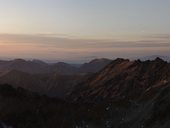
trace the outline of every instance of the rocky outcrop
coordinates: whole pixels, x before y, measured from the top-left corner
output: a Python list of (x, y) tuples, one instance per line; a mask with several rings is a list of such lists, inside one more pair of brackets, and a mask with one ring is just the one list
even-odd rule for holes
[(75, 90), (72, 94), (72, 97), (76, 100), (91, 100), (98, 101), (96, 100), (117, 99), (134, 99), (138, 98), (148, 91), (155, 90), (160, 87), (164, 86), (166, 83), (170, 82), (170, 63), (168, 63), (159, 58), (154, 59), (156, 60), (150, 61), (139, 61), (141, 60), (132, 61), (124, 59), (117, 59), (113, 61), (102, 70), (94, 75), (95, 76), (91, 77), (86, 81), (85, 82), (78, 85)]

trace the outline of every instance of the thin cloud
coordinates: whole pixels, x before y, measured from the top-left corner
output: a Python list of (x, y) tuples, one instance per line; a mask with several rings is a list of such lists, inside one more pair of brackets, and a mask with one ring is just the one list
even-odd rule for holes
[(63, 38), (53, 37), (41, 35), (28, 35), (4, 34), (0, 34), (0, 52), (1, 56), (3, 56), (7, 55), (11, 57), (29, 58), (33, 57), (45, 59), (65, 59), (67, 60), (72, 58), (73, 59), (78, 59), (82, 58), (87, 59), (99, 57), (106, 57), (110, 58), (119, 57), (130, 57), (135, 55), (142, 56), (146, 55), (151, 54), (151, 55), (159, 53), (162, 55), (163, 54), (170, 54), (170, 39), (168, 38), (163, 39), (162, 37), (160, 41), (160, 39), (156, 37), (155, 38), (151, 37), (150, 38), (148, 37), (141, 40), (133, 41), (120, 41), (112, 40), (114, 41), (100, 40), (91, 40), (75, 39)]

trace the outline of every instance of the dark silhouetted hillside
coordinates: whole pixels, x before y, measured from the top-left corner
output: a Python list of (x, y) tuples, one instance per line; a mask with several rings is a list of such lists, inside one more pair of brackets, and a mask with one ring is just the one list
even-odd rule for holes
[(40, 128), (54, 128), (58, 127), (71, 128), (77, 127), (82, 128), (90, 127), (91, 128), (115, 128), (113, 127), (123, 128), (168, 128), (170, 123), (169, 119), (170, 115), (169, 111), (170, 101), (170, 84), (167, 84), (159, 90), (153, 97), (151, 97), (146, 101), (140, 101), (136, 100), (124, 99), (113, 101), (106, 101), (95, 103), (73, 102), (69, 102), (63, 101), (59, 99), (53, 98), (49, 98), (46, 96), (39, 96), (38, 94), (30, 92), (24, 89), (20, 88), (16, 88), (16, 89), (9, 85), (0, 85), (0, 120), (5, 124), (14, 128)]
[[(55, 127), (64, 128), (169, 128), (170, 120), (169, 121), (170, 115), (169, 109), (170, 105), (170, 63), (166, 62), (159, 58), (154, 59), (156, 60), (148, 61), (139, 61), (141, 60), (132, 61), (125, 59), (117, 59), (113, 61), (100, 71), (83, 79), (82, 83), (70, 88), (74, 89), (70, 95), (68, 95), (67, 100), (63, 100), (56, 98), (52, 98), (32, 92), (22, 88), (23, 85), (15, 86), (15, 80), (22, 80), (24, 86), (24, 81), (28, 82), (27, 87), (29, 84), (29, 76), (38, 79), (49, 80), (50, 82), (57, 78), (61, 85), (66, 78), (54, 73), (49, 79), (46, 75), (40, 77), (39, 75), (35, 74), (23, 73), (17, 78), (17, 71), (12, 71), (8, 79), (14, 77), (14, 81), (11, 80), (11, 85), (5, 84), (0, 85), (0, 125), (2, 123), (15, 128), (57, 128)], [(71, 82), (74, 78), (67, 78), (67, 82), (71, 79)], [(42, 86), (37, 83), (37, 87)], [(28, 77), (28, 80), (24, 79)], [(53, 87), (52, 90), (56, 90)]]
[(111, 62), (111, 60), (103, 58), (99, 59), (95, 59), (91, 61), (88, 63), (83, 64), (80, 68), (80, 72), (85, 73), (95, 73), (99, 71)]

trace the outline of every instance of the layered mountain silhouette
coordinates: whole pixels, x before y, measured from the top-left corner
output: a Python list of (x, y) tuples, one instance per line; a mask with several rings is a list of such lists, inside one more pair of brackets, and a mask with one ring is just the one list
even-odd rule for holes
[[(7, 84), (0, 84), (0, 125), (4, 124), (13, 128), (54, 128), (58, 127), (65, 128), (169, 128), (170, 122), (170, 114), (169, 110), (170, 104), (170, 63), (158, 58), (154, 60), (141, 61), (139, 60), (133, 61), (119, 58), (110, 62), (98, 72), (84, 75), (82, 72), (74, 74), (59, 74), (58, 72), (54, 73), (31, 73), (13, 70), (1, 76), (0, 82), (8, 81), (11, 85)], [(49, 97), (42, 94), (47, 94), (47, 90), (51, 90), (50, 93), (55, 95), (57, 90), (61, 92), (67, 88), (70, 88), (68, 92), (66, 100)]]
[(25, 72), (30, 73), (44, 73), (49, 72), (48, 65), (49, 64), (43, 63), (45, 62), (35, 60), (31, 61), (27, 61), (22, 59), (14, 59), (16, 60), (6, 61), (0, 61), (0, 69), (1, 73), (10, 71), (12, 70), (16, 70)]
[(44, 94), (51, 97), (59, 97), (64, 98), (67, 94), (71, 92), (74, 86), (81, 81), (87, 76), (83, 75), (65, 75), (56, 73), (40, 74), (30, 74), (28, 73), (15, 70), (13, 70), (0, 77), (0, 82), (1, 84), (5, 84), (5, 83), (13, 85), (13, 87), (18, 88), (16, 87), (21, 87), (25, 89), (29, 90), (33, 92), (36, 92), (42, 95)]
[(38, 92), (39, 94), (43, 94), (47, 95), (51, 97), (59, 97), (64, 98), (67, 94), (71, 92), (74, 86), (75, 85), (80, 82), (84, 80), (89, 75), (98, 71), (108, 64), (111, 60), (105, 59), (97, 59), (93, 60), (88, 63), (83, 64), (78, 67), (73, 65), (62, 62), (55, 63), (51, 64), (46, 63), (42, 61), (38, 60), (27, 61), (22, 59), (14, 59), (16, 60), (6, 61), (0, 61), (0, 83), (3, 84), (12, 84), (14, 88), (15, 87), (21, 87), (25, 89), (27, 89), (34, 92)]
[(21, 59), (17, 59), (8, 61), (5, 61), (1, 60), (0, 63), (0, 73), (3, 74), (9, 71), (14, 70), (20, 71), (33, 74), (48, 73), (68, 74), (71, 75), (69, 74), (90, 73), (88, 72), (94, 73), (98, 71), (108, 64), (108, 63), (112, 61), (108, 59), (100, 58), (102, 59), (97, 59), (93, 60), (88, 63), (83, 64), (78, 66), (72, 64), (68, 64), (63, 62), (54, 63), (50, 64), (39, 60), (35, 60), (29, 61)]

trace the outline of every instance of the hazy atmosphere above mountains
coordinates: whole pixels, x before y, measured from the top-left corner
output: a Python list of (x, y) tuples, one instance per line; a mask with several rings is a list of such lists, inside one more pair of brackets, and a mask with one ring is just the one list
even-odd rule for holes
[(88, 61), (95, 58), (102, 58), (100, 57), (113, 59), (117, 57), (128, 58), (135, 58), (156, 55), (160, 55), (165, 56), (170, 55), (170, 45), (169, 41), (170, 37), (168, 37), (168, 36), (164, 38), (160, 37), (148, 37), (144, 40), (132, 41), (113, 41), (97, 40), (73, 39), (63, 38), (49, 37), (41, 35), (0, 35), (0, 55), (1, 59), (6, 59), (4, 58), (10, 59), (17, 58), (34, 59), (51, 60), (55, 60), (68, 62), (73, 63), (79, 63)]
[(125, 0), (127, 1), (110, 0), (106, 1), (102, 0), (88, 0), (84, 1), (72, 0), (28, 0), (30, 1), (17, 0), (13, 1), (9, 0), (0, 0), (0, 18), (1, 16), (0, 25), (0, 59), (12, 59), (16, 58), (49, 60), (52, 61), (56, 60), (74, 63), (80, 63), (88, 61), (95, 58), (101, 58), (101, 57), (113, 59), (118, 57), (129, 58), (135, 58), (155, 55), (168, 56), (170, 55), (170, 32), (169, 28), (170, 24), (170, 17), (167, 12), (170, 12), (170, 1), (166, 0), (141, 0)]

